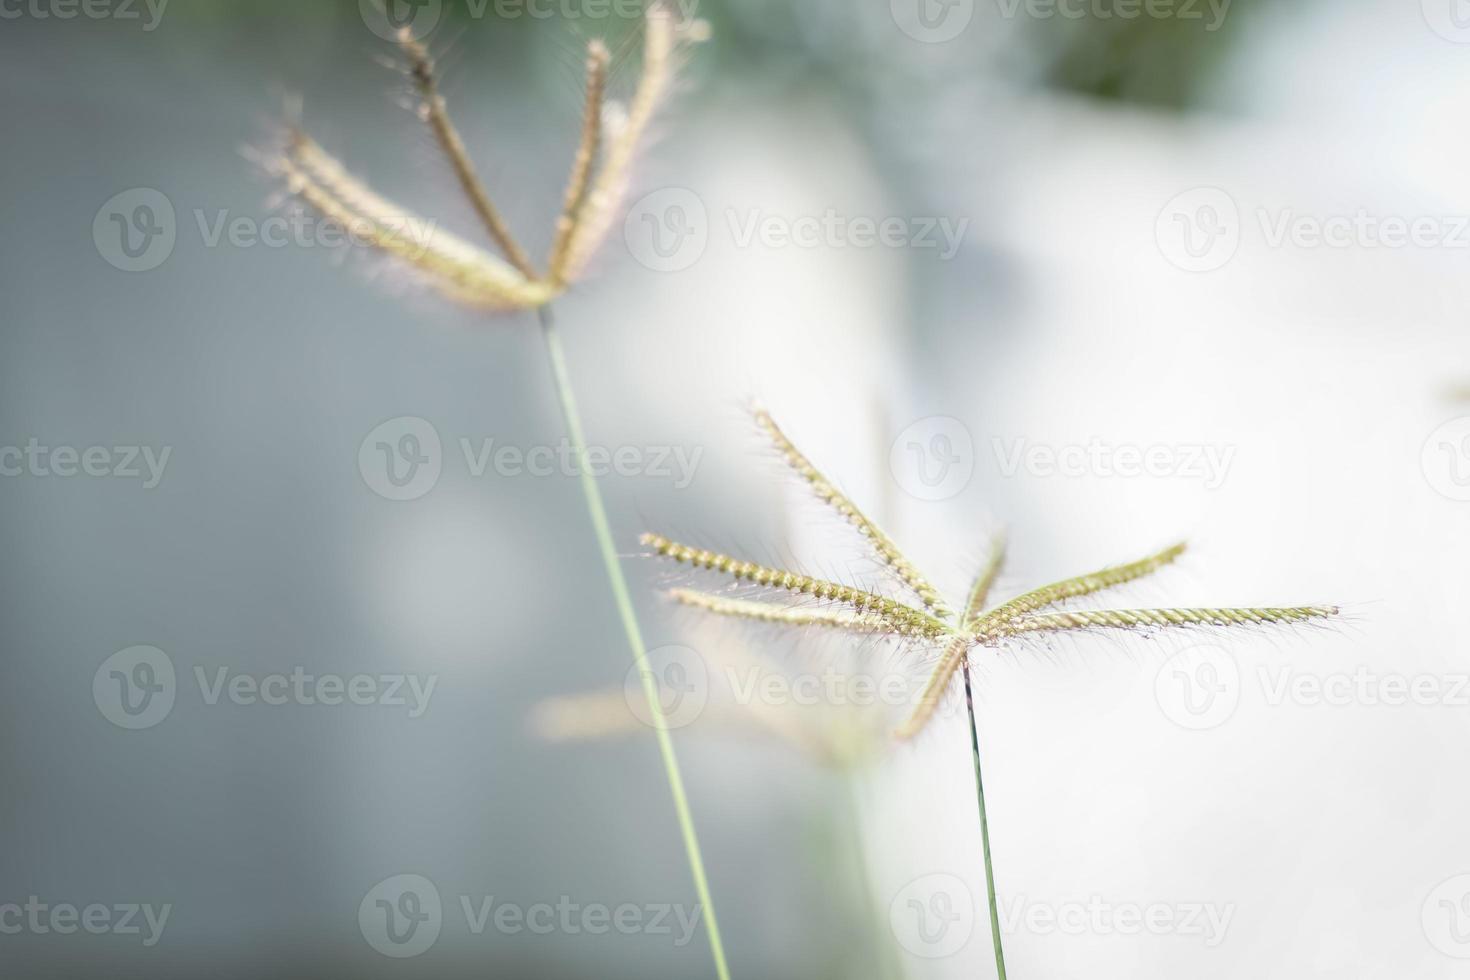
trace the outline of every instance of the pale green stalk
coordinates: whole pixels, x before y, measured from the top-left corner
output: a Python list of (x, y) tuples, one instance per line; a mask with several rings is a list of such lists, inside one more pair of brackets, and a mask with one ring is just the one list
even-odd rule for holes
[(586, 440), (563, 351), (549, 304), (537, 310), (568, 434), (578, 459), (583, 493), (618, 611), (640, 675), (674, 804), (697, 895), (702, 908), (718, 980), (729, 980), (730, 976), (709, 889), (704, 864), (657, 681), (650, 663), (597, 483), (592, 474)]
[(967, 656), (963, 665), (966, 703), (972, 736), (971, 741), (974, 765), (987, 892), (987, 898), (993, 944), (999, 980), (1007, 980), (1003, 953), (990, 844), (975, 712), (974, 708), (969, 665)]

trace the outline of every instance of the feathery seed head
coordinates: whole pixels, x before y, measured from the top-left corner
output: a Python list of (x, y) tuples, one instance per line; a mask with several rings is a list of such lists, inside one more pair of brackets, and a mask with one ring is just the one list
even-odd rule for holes
[(473, 210), (504, 260), (438, 231), (431, 244), (416, 249), (389, 220), (413, 216), (382, 198), (304, 136), (293, 141), (292, 149), (271, 161), (270, 169), (302, 204), (335, 221), (363, 227), (362, 240), (411, 267), (447, 296), (468, 305), (491, 310), (533, 309), (552, 301), (581, 276), (620, 212), (630, 183), (633, 161), (645, 133), (671, 84), (678, 46), (708, 37), (708, 25), (699, 20), (680, 24), (666, 7), (657, 3), (647, 11), (642, 74), (627, 110), (620, 116), (605, 99), (609, 52), (600, 40), (588, 45), (586, 98), (580, 139), (555, 232), (547, 273), (541, 274), (518, 242), (481, 181), (439, 90), (434, 62), (428, 47), (404, 28), (395, 37), (421, 101), (419, 109)]

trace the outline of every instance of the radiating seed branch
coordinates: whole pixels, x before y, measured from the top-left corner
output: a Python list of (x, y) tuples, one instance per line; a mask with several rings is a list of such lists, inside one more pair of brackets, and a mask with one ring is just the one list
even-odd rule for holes
[(975, 631), (982, 634), (991, 634), (1011, 620), (1066, 600), (1085, 596), (1130, 582), (1152, 573), (1176, 560), (1185, 550), (1185, 543), (1179, 543), (1158, 553), (1128, 564), (1108, 568), (1092, 573), (1060, 581), (1029, 592), (1007, 602), (981, 617), (975, 624)]
[(528, 256), (516, 241), (504, 219), (492, 202), (471, 161), (460, 134), (449, 116), (446, 103), (438, 89), (434, 63), (425, 45), (414, 38), (408, 28), (403, 28), (398, 35), (399, 46), (409, 60), (410, 73), (423, 101), (423, 114), (443, 152), (454, 170), (461, 186), (488, 232), (511, 263), (530, 281), (540, 276)]
[(686, 589), (676, 589), (670, 591), (670, 597), (682, 604), (718, 615), (764, 623), (800, 627), (824, 627), (860, 633), (906, 633), (908, 628), (880, 615), (859, 614), (840, 609), (806, 609), (785, 607), (764, 602), (739, 600)]
[(625, 117), (607, 145), (602, 167), (587, 194), (582, 216), (571, 235), (563, 275), (569, 279), (577, 278), (604, 239), (619, 213), (629, 185), (633, 162), (644, 135), (672, 81), (674, 55), (678, 34), (672, 13), (656, 4), (647, 12), (641, 76)]
[(549, 278), (558, 287), (565, 285), (569, 250), (573, 234), (584, 216), (595, 162), (598, 158), (602, 132), (602, 118), (609, 58), (609, 53), (602, 41), (592, 41), (588, 48), (585, 104), (581, 136), (565, 194), (562, 214), (558, 220), (555, 238), (549, 261)]
[(806, 483), (817, 497), (832, 508), (867, 539), (878, 560), (895, 572), (900, 578), (937, 617), (947, 618), (952, 615), (939, 593), (901, 552), (891, 539), (824, 475), (790, 440), (766, 410), (757, 408), (754, 413), (756, 420), (782, 455), (789, 467)]
[(961, 621), (961, 628), (967, 630), (973, 626), (984, 610), (991, 590), (1004, 564), (1007, 552), (1007, 542), (1003, 533), (993, 539), (986, 563), (977, 577), (971, 589)]
[(1010, 636), (1028, 633), (1097, 629), (1136, 629), (1199, 626), (1232, 627), (1250, 625), (1269, 625), (1301, 623), (1329, 618), (1337, 615), (1339, 611), (1336, 607), (1288, 607), (1284, 608), (1212, 608), (1075, 611), (1023, 617), (1010, 620), (998, 628), (997, 635)]
[(875, 614), (886, 620), (896, 633), (937, 637), (950, 632), (948, 625), (923, 612), (892, 599), (858, 589), (796, 573), (741, 560), (716, 552), (689, 547), (656, 534), (644, 534), (641, 539), (644, 545), (653, 549), (659, 556), (696, 567), (720, 572), (738, 580), (844, 605), (861, 614)]
[(270, 164), (284, 178), (288, 191), (322, 216), (342, 226), (356, 238), (400, 260), (424, 275), (434, 286), (454, 298), (471, 305), (494, 309), (526, 308), (546, 302), (551, 296), (544, 284), (530, 282), (503, 261), (382, 198), (366, 184), (348, 174), (341, 164), (307, 136), (294, 134), (285, 153)]
[(925, 728), (934, 716), (950, 684), (975, 641), (973, 636), (966, 634), (954, 636), (945, 648), (912, 713), (893, 734), (899, 740), (910, 740)]

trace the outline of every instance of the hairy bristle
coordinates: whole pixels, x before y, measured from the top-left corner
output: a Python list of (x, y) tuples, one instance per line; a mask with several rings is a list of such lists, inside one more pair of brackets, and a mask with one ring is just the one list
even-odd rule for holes
[(564, 198), (563, 211), (557, 223), (555, 239), (548, 265), (548, 276), (554, 285), (565, 285), (570, 245), (575, 230), (585, 214), (594, 165), (599, 155), (606, 82), (609, 59), (608, 49), (601, 41), (592, 41), (588, 48), (586, 87), (582, 132)]
[(1095, 629), (1136, 629), (1196, 626), (1232, 627), (1250, 625), (1272, 625), (1301, 623), (1330, 618), (1339, 614), (1336, 607), (1285, 607), (1281, 608), (1217, 608), (1075, 611), (1023, 617), (1011, 620), (999, 626), (994, 635), (1007, 636), (1029, 633)]
[(925, 579), (885, 533), (825, 477), (785, 434), (770, 414), (765, 409), (755, 408), (754, 417), (782, 455), (786, 463), (809, 487), (820, 500), (829, 506), (866, 538), (879, 561), (893, 570), (929, 610), (942, 619), (952, 615), (937, 590)]
[(1004, 535), (999, 535), (992, 541), (989, 555), (985, 564), (972, 586), (961, 621), (961, 629), (970, 629), (984, 610), (990, 593), (1004, 564), (1007, 550), (1007, 543)]
[(528, 281), (504, 262), (382, 198), (367, 185), (348, 174), (338, 161), (304, 134), (295, 134), (286, 152), (269, 164), (285, 181), (287, 190), (321, 215), (338, 224), (369, 245), (406, 263), (448, 296), (474, 306), (499, 310), (531, 308), (547, 301), (551, 293), (544, 284)]
[(763, 602), (732, 599), (687, 589), (674, 589), (668, 594), (678, 603), (722, 616), (744, 619), (756, 622), (797, 627), (822, 627), (867, 634), (880, 633), (927, 636), (929, 633), (915, 633), (909, 623), (897, 623), (883, 616), (862, 614), (836, 609), (805, 609), (785, 607)]
[(894, 733), (895, 738), (906, 741), (918, 735), (933, 718), (950, 684), (975, 641), (974, 636), (957, 634), (945, 648), (912, 713)]
[(641, 536), (641, 542), (660, 556), (695, 567), (719, 572), (735, 579), (843, 605), (861, 614), (874, 614), (887, 621), (895, 633), (936, 637), (948, 631), (946, 624), (923, 612), (892, 599), (847, 586), (734, 558), (717, 552), (693, 548), (652, 533)]
[(399, 46), (409, 60), (410, 73), (423, 101), (424, 115), (439, 145), (455, 172), (458, 180), (487, 231), (514, 267), (528, 280), (536, 280), (539, 275), (529, 257), (516, 241), (503, 217), (493, 203), (470, 159), (463, 141), (448, 113), (447, 106), (437, 87), (434, 63), (426, 47), (405, 28), (398, 35)]
[(576, 280), (601, 245), (619, 214), (630, 183), (633, 162), (646, 130), (672, 82), (674, 53), (680, 35), (670, 12), (657, 5), (649, 9), (645, 21), (645, 40), (641, 76), (624, 118), (607, 146), (602, 168), (587, 193), (582, 216), (570, 238), (563, 273), (568, 280)]
[(976, 620), (975, 628), (978, 632), (989, 633), (1011, 620), (1066, 600), (1086, 596), (1139, 579), (1173, 562), (1184, 552), (1186, 544), (1179, 543), (1140, 560), (1057, 582), (1029, 592), (1007, 602)]

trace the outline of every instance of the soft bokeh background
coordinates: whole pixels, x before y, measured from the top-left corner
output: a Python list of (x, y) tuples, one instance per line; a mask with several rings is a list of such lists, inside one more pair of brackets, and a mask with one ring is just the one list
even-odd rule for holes
[[(1125, 593), (1130, 604), (1344, 603), (1350, 618), (1330, 631), (1038, 643), (976, 664), (992, 833), (1012, 977), (1460, 977), (1470, 972), (1470, 792), (1460, 773), (1467, 718), (1465, 440), (1470, 195), (1464, 185), (1470, 22), (1452, 0), (1149, 7), (970, 0), (703, 0), (714, 38), (697, 51), (638, 176), (633, 216), (559, 313), (594, 443), (701, 453), (687, 487), (652, 472), (603, 480), (651, 645), (762, 652), (799, 670), (828, 653), (779, 634), (705, 625), (658, 600), (665, 575), (635, 558), (645, 526), (762, 559), (795, 554), (815, 571), (864, 577), (859, 544), (784, 479), (741, 411), (753, 395), (958, 598), (997, 527), (1010, 529), (1009, 591), (1137, 556), (1183, 534), (1196, 545), (1180, 566)], [(210, 245), (206, 226), (282, 213), (244, 149), (268, 147), (293, 95), (316, 137), (386, 192), (468, 236), (476, 230), (357, 4), (175, 1), (155, 15), (58, 18), (66, 3), (26, 0), (0, 18), (5, 254), (0, 270), (0, 446), (169, 447), (163, 480), (1, 476), (0, 902), (171, 905), (163, 936), (0, 933), (4, 976), (673, 977), (712, 976), (704, 934), (471, 931), (459, 904), (695, 905), (653, 738), (548, 745), (528, 723), (543, 698), (622, 686), (629, 662), (574, 478), (472, 474), (459, 443), (557, 447), (563, 429), (533, 323), (460, 312), (366, 256), (319, 248)], [(689, 726), (676, 735), (735, 977), (993, 976), (964, 712), (949, 711), (933, 731), (850, 778), (772, 741)], [(434, 33), (454, 114), (514, 226), (542, 253), (575, 138), (582, 43), (608, 33), (625, 49), (635, 24), (575, 2), (496, 8), (449, 0)], [(420, 718), (403, 707), (208, 703), (194, 675), (411, 674), (437, 684)], [(1048, 475), (1004, 464), (1017, 439), (1030, 447), (1209, 447), (1232, 455), (1218, 487), (1195, 476)], [(417, 959), (382, 957), (359, 928), (358, 907), (380, 881), (408, 872), (429, 878), (445, 905), (440, 939)], [(178, 671), (175, 707), (153, 728), (124, 731), (100, 711), (92, 680), (109, 656), (138, 644), (158, 647)], [(380, 423), (424, 418), (442, 439), (442, 477), (421, 499), (388, 501), (359, 470), (359, 448)], [(746, 242), (753, 216), (784, 224), (831, 214), (964, 227), (957, 249)], [(120, 271), (93, 223), (114, 194), (157, 190), (175, 209), (173, 250), (150, 271)], [(1229, 914), (1224, 934), (1045, 923), (1087, 904)], [(1429, 219), (1426, 242), (1390, 249), (1357, 231), (1336, 247), (1273, 238), (1279, 221)], [(1281, 676), (1316, 681), (1360, 675), (1430, 690), (1422, 705), (1273, 696)], [(701, 232), (663, 262), (647, 221)], [(1225, 707), (1196, 718), (1174, 687), (1207, 683)], [(915, 944), (915, 913), (954, 915), (939, 946)], [(959, 465), (944, 493), (929, 493), (916, 466)], [(920, 668), (903, 649), (873, 651), (879, 661)]]

